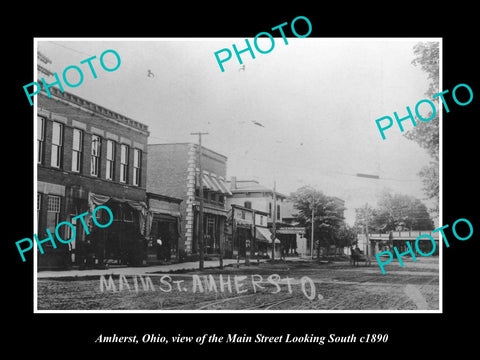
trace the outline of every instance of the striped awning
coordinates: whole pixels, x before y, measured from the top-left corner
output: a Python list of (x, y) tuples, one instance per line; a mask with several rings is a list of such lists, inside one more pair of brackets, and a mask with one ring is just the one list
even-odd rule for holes
[[(228, 189), (223, 179), (224, 178), (218, 177), (214, 174), (209, 174), (205, 172), (202, 175), (202, 186), (207, 189), (211, 191), (218, 192), (227, 195), (231, 195), (231, 193)], [(199, 185), (199, 175), (197, 172), (197, 185)]]
[(215, 176), (212, 174), (208, 176), (208, 177), (213, 186), (214, 190), (214, 191), (218, 192), (222, 192), (222, 191)]
[[(272, 243), (272, 242), (271, 238), (272, 234), (269, 229), (260, 227), (255, 227), (256, 240), (263, 242)], [(277, 238), (275, 238), (275, 244), (280, 243), (280, 240)]]
[(203, 173), (205, 174), (202, 174), (202, 182), (203, 187), (213, 191), (217, 191), (212, 183), (212, 182), (208, 174)]
[(219, 185), (222, 190), (223, 193), (228, 195), (232, 195), (232, 194), (228, 189), (227, 185), (225, 183), (224, 179), (220, 177), (217, 180), (217, 181)]

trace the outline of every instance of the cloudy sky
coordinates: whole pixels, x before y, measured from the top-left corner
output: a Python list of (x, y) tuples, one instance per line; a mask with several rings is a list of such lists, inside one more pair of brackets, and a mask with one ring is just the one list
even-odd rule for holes
[[(84, 82), (74, 89), (64, 85), (65, 90), (148, 125), (151, 134), (148, 143), (196, 142), (197, 138), (189, 134), (196, 131), (209, 132), (202, 140), (205, 146), (228, 157), (227, 176), (236, 176), (240, 179), (256, 179), (268, 187), (276, 181), (278, 191), (287, 194), (304, 185), (310, 185), (329, 195), (338, 196), (346, 200), (348, 222), (353, 223), (354, 208), (368, 203), (374, 205), (379, 192), (385, 188), (424, 199), (421, 181), (417, 174), (421, 167), (428, 164), (430, 158), (417, 144), (404, 138), (396, 125), (386, 132), (386, 140), (382, 140), (374, 120), (385, 115), (393, 116), (394, 111), (406, 115), (405, 106), (413, 108), (418, 101), (424, 98), (428, 85), (425, 73), (411, 64), (415, 43), (432, 39), (402, 39), (288, 38), (288, 46), (279, 38), (275, 38), (275, 47), (268, 55), (256, 52), (253, 60), (247, 52), (241, 55), (245, 65), (244, 72), (235, 57), (224, 63), (225, 72), (221, 72), (214, 55), (215, 51), (235, 45), (240, 49), (245, 47), (245, 38), (189, 39), (85, 39), (57, 39), (38, 39), (38, 49), (53, 62), (45, 67), (60, 75), (68, 65), (78, 65), (84, 70)], [(104, 72), (97, 60), (106, 49), (114, 49), (121, 57), (121, 66), (114, 72)], [(92, 62), (99, 78), (93, 79), (87, 65), (79, 62), (94, 55), (98, 58)], [(355, 173), (379, 174), (381, 180), (358, 178)], [(104, 57), (108, 67), (117, 63), (111, 53)], [(71, 70), (69, 80), (75, 84), (75, 73)], [(260, 44), (260, 48), (267, 49), (270, 43)], [(404, 121), (404, 128), (409, 129), (413, 126)], [(155, 75), (148, 77), (148, 69)]]

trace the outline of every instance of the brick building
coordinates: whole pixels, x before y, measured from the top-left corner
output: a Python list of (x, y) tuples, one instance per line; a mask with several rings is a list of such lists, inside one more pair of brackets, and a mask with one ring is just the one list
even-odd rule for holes
[[(180, 259), (184, 256), (198, 253), (199, 195), (199, 184), (200, 176), (198, 159), (199, 155), (198, 145), (190, 143), (173, 143), (169, 144), (156, 144), (148, 145), (148, 159), (147, 192), (161, 193), (167, 196), (183, 200), (180, 206), (181, 222), (180, 220), (178, 250)], [(227, 213), (226, 204), (226, 196), (230, 194), (225, 184), (227, 157), (202, 146), (202, 177), (204, 192), (204, 217), (203, 221), (205, 254), (218, 254), (220, 250), (220, 245), (225, 243), (225, 224)]]
[[(40, 240), (47, 237), (46, 228), (54, 234), (57, 223), (68, 221), (75, 225), (76, 237), (71, 243), (64, 245), (56, 242), (58, 247), (54, 249), (49, 241), (43, 244), (45, 254), (39, 254), (38, 259), (39, 268), (47, 268), (76, 264), (83, 265), (88, 261), (99, 263), (112, 259), (130, 263), (137, 263), (141, 261), (145, 228), (146, 208), (147, 141), (149, 134), (147, 126), (82, 98), (52, 87), (50, 99), (43, 91), (38, 94), (37, 129), (37, 212), (38, 226), (37, 233)], [(86, 234), (79, 220), (71, 220), (76, 216), (86, 212), (90, 213), (98, 205), (107, 205), (112, 211), (115, 220), (109, 227), (102, 229), (92, 227), (90, 234)], [(59, 229), (63, 239), (69, 239), (70, 235), (65, 233), (70, 227), (64, 226)], [(98, 210), (97, 217), (106, 216)]]

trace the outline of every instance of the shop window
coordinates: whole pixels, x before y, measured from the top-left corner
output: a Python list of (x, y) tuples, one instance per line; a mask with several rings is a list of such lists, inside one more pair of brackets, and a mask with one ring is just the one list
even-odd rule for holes
[(54, 232), (57, 225), (58, 225), (59, 221), (60, 208), (61, 200), (60, 196), (50, 195), (48, 195), (47, 210), (47, 228), (49, 228), (52, 233)]

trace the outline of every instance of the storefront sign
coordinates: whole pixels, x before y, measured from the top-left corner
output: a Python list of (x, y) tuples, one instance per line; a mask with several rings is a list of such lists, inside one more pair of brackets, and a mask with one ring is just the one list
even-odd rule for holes
[(305, 228), (303, 227), (289, 227), (287, 228), (277, 228), (276, 230), (276, 234), (305, 234)]

